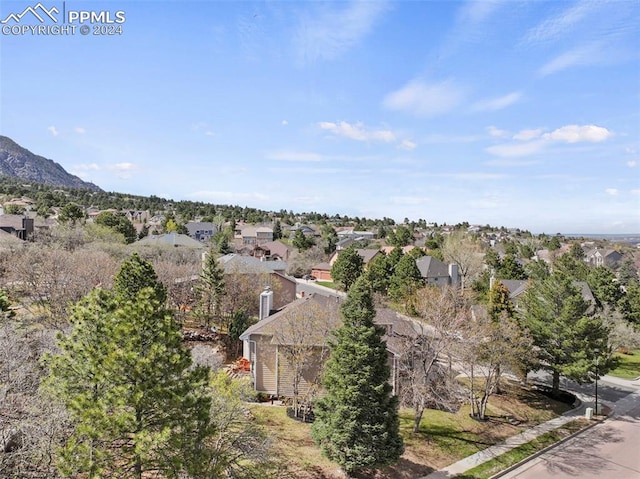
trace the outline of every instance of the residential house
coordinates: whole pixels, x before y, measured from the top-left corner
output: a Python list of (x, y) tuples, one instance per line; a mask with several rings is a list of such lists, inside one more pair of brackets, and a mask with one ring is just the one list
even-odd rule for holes
[[(363, 260), (364, 266), (366, 268), (372, 259), (377, 256), (383, 254), (379, 249), (356, 249), (356, 252), (360, 255)], [(337, 251), (332, 254), (329, 262), (332, 267), (341, 252)]]
[[(331, 275), (331, 269), (338, 257), (341, 251), (336, 250), (331, 257), (328, 263), (324, 262), (313, 266), (310, 274), (320, 281), (333, 281)], [(362, 257), (365, 270), (373, 258), (379, 255), (384, 254), (378, 249), (356, 249), (357, 253)]]
[(416, 264), (425, 283), (441, 286), (447, 285), (456, 287), (460, 285), (460, 280), (458, 270), (458, 266), (455, 264), (446, 264), (436, 258), (429, 256), (422, 256), (416, 260)]
[(268, 227), (261, 226), (261, 227), (250, 226), (246, 226), (241, 229), (241, 233), (240, 233), (243, 245), (260, 245), (269, 242), (273, 241), (273, 229)]
[[(532, 284), (531, 280), (498, 280), (506, 287), (509, 292), (509, 298), (515, 307), (518, 307), (519, 298), (528, 288)], [(587, 302), (594, 306), (596, 305), (596, 300), (587, 282), (574, 281), (573, 285), (581, 291), (583, 299)], [(494, 282), (496, 279), (492, 277), (490, 280), (490, 287), (492, 287)]]
[(288, 265), (283, 261), (263, 261), (257, 258), (231, 253), (218, 258), (224, 270), (225, 274), (232, 274), (251, 275), (255, 277), (255, 282), (263, 281), (263, 286), (269, 286), (274, 294), (273, 304), (276, 309), (280, 308), (294, 300), (296, 296), (296, 280), (284, 274)]
[(0, 217), (0, 230), (15, 236), (22, 240), (26, 240), (30, 238), (34, 231), (34, 219), (22, 215), (2, 214)]
[(161, 227), (166, 218), (164, 214), (153, 215), (148, 221), (147, 224), (151, 227)]
[(217, 233), (217, 227), (211, 222), (198, 222), (190, 221), (185, 224), (189, 236), (193, 239), (200, 242), (209, 242), (213, 236)]
[(339, 239), (344, 239), (349, 238), (358, 241), (371, 240), (375, 239), (375, 233), (370, 231), (358, 231), (351, 227), (345, 227), (336, 229), (336, 233)]
[[(267, 316), (246, 330), (240, 337), (243, 342), (243, 356), (249, 360), (254, 387), (256, 391), (280, 397), (293, 397), (293, 382), (292, 365), (287, 361), (286, 348), (294, 344), (310, 346), (310, 356), (302, 375), (299, 385), (299, 396), (303, 397), (320, 386), (319, 381), (322, 368), (330, 353), (327, 342), (332, 332), (343, 323), (339, 312), (340, 299), (334, 296), (328, 297), (317, 293), (297, 300), (271, 315)], [(383, 327), (386, 333), (383, 338), (386, 344), (391, 375), (390, 380), (394, 394), (398, 392), (399, 362), (406, 337), (415, 337), (416, 333), (413, 320), (390, 309), (378, 308), (374, 322)], [(353, 368), (362, 366), (354, 363)]]
[(611, 268), (615, 267), (621, 260), (623, 256), (620, 252), (612, 249), (602, 249), (595, 247), (585, 253), (584, 261), (593, 267), (604, 266)]
[(123, 212), (126, 218), (133, 223), (144, 223), (150, 219), (150, 212), (147, 210), (125, 210)]
[(204, 249), (205, 245), (198, 241), (186, 235), (172, 232), (171, 233), (156, 235), (149, 235), (135, 242), (134, 245), (145, 246), (165, 246), (178, 247), (190, 249)]
[[(413, 250), (417, 246), (411, 245), (401, 246), (401, 250), (403, 254), (406, 254)], [(388, 255), (397, 247), (388, 245), (382, 247), (381, 250), (383, 252), (387, 255)]]
[(337, 251), (341, 251), (347, 248), (355, 243), (355, 239), (348, 237), (344, 237), (337, 242), (335, 246), (335, 250)]
[(289, 228), (290, 233), (290, 237), (293, 238), (296, 232), (296, 231), (300, 230), (307, 237), (312, 237), (321, 236), (320, 233), (316, 232), (316, 230), (310, 226), (306, 225), (296, 225)]
[(325, 262), (314, 265), (311, 270), (311, 275), (317, 279), (317, 280), (321, 281), (332, 282), (331, 271), (332, 265), (327, 262)]
[(257, 258), (263, 258), (269, 261), (288, 261), (292, 252), (292, 248), (279, 241), (270, 241), (272, 242), (267, 242), (260, 245), (256, 246), (250, 254)]
[(27, 211), (31, 209), (35, 206), (35, 201), (28, 197), (24, 196), (20, 198), (14, 198), (5, 203), (4, 202), (4, 207), (11, 206), (15, 206)]

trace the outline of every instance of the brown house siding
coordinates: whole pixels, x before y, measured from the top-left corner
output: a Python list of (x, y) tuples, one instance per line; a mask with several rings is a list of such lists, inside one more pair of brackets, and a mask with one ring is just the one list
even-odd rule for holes
[(264, 392), (270, 394), (277, 394), (276, 387), (276, 350), (274, 346), (270, 344), (270, 337), (256, 337), (256, 361), (254, 365), (255, 377), (255, 389), (260, 392)]
[(274, 309), (279, 309), (294, 301), (296, 298), (296, 283), (293, 281), (274, 272), (271, 276), (272, 286), (274, 293)]
[[(328, 347), (321, 351), (321, 348), (316, 348), (310, 361), (304, 371), (298, 387), (298, 394), (299, 398), (303, 398), (308, 395), (312, 388), (316, 394), (321, 389), (320, 385), (322, 368), (328, 358), (329, 352)], [(282, 351), (283, 347), (279, 346), (278, 363), (279, 372), (278, 377), (278, 395), (285, 397), (293, 397), (294, 373), (293, 369), (285, 357)]]

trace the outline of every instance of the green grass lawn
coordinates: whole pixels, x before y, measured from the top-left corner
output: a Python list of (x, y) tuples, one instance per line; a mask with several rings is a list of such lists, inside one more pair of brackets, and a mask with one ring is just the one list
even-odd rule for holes
[(546, 433), (528, 443), (520, 445), (510, 451), (480, 465), (456, 477), (459, 479), (487, 479), (549, 446), (561, 440), (571, 434), (587, 426), (588, 422), (584, 419), (577, 419), (555, 430)]
[(634, 379), (640, 376), (640, 350), (630, 351), (630, 354), (616, 353), (614, 356), (620, 359), (620, 365), (615, 369), (610, 371), (608, 374), (614, 376), (625, 379)]
[[(400, 431), (405, 443), (405, 453), (397, 464), (377, 471), (376, 476), (366, 476), (376, 479), (412, 479), (424, 476), (436, 470), (486, 448), (537, 424), (554, 418), (568, 410), (570, 406), (551, 399), (531, 389), (521, 388), (519, 384), (504, 382), (502, 394), (492, 396), (489, 402), (488, 421), (478, 421), (470, 417), (468, 404), (453, 413), (426, 409), (418, 432), (413, 432), (414, 412), (409, 409), (400, 409)], [(294, 421), (285, 415), (285, 408), (266, 405), (252, 405), (251, 409), (258, 424), (269, 429), (279, 456), (287, 466), (288, 472), (297, 479), (339, 479), (338, 467), (323, 457), (310, 436), (310, 425)], [(517, 419), (515, 425), (506, 418)]]
[(338, 289), (338, 284), (334, 282), (324, 281), (316, 281), (316, 284), (326, 287), (334, 289)]

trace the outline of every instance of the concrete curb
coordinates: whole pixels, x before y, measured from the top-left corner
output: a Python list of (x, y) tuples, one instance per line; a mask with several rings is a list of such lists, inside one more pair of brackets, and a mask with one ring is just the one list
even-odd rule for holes
[[(545, 453), (560, 445), (578, 435), (605, 421), (608, 417), (608, 416), (601, 420), (596, 421), (560, 440), (544, 448), (514, 464), (490, 477), (489, 479), (497, 479), (504, 476), (509, 473)], [(547, 432), (555, 431), (560, 428), (557, 428)]]

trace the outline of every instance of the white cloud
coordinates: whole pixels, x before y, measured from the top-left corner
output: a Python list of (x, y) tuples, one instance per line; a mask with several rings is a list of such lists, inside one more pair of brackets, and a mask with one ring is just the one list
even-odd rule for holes
[(130, 179), (135, 172), (139, 171), (139, 166), (129, 162), (121, 162), (108, 166), (107, 169), (115, 172), (116, 177), (123, 179)]
[(377, 20), (382, 17), (388, 7), (386, 1), (350, 1), (345, 8), (343, 3), (317, 4), (318, 8), (314, 10), (313, 14), (304, 19), (298, 27), (296, 34), (299, 61), (304, 64), (313, 63), (320, 60), (333, 60), (349, 50), (357, 46), (364, 37), (369, 34)]
[(459, 14), (461, 22), (475, 24), (481, 23), (488, 19), (494, 12), (500, 4), (500, 2), (493, 0), (474, 0), (472, 1), (468, 1), (461, 9)]
[(495, 145), (487, 148), (486, 151), (497, 156), (504, 157), (517, 157), (529, 155), (538, 152), (545, 146), (545, 142), (541, 141), (534, 141), (536, 142), (518, 143), (514, 143)]
[(389, 199), (392, 204), (399, 205), (420, 205), (432, 202), (432, 198), (421, 196), (394, 196)]
[(193, 130), (206, 136), (210, 137), (215, 136), (215, 132), (214, 131), (208, 123), (204, 122), (199, 122), (197, 123), (196, 123), (191, 126)]
[(441, 173), (430, 175), (428, 176), (436, 177), (449, 178), (457, 180), (485, 181), (492, 180), (499, 180), (504, 179), (508, 177), (508, 175), (499, 173), (470, 172), (465, 173), (456, 172), (458, 173)]
[(503, 206), (500, 200), (497, 196), (488, 195), (484, 197), (469, 200), (469, 207), (476, 209), (495, 209)]
[(631, 191), (630, 189), (630, 194), (634, 196), (640, 196), (640, 189), (632, 189)]
[(486, 128), (486, 130), (490, 136), (498, 138), (504, 138), (508, 136), (509, 132), (505, 130), (499, 129), (494, 126), (490, 126)]
[(597, 2), (587, 1), (581, 1), (558, 14), (547, 19), (527, 33), (525, 40), (528, 43), (536, 43), (549, 41), (570, 33), (573, 27), (586, 17), (592, 8), (597, 6)]
[(524, 167), (534, 165), (540, 163), (537, 161), (530, 161), (516, 160), (505, 158), (501, 159), (496, 159), (485, 162), (484, 164), (488, 166), (499, 167)]
[(288, 121), (286, 120), (282, 120), (281, 123), (282, 126), (286, 126), (288, 125)]
[(46, 129), (53, 135), (51, 136), (57, 137), (59, 134), (59, 132), (55, 126), (50, 126)]
[(605, 191), (608, 195), (615, 196), (616, 196), (619, 194), (619, 190), (615, 188), (606, 188)]
[(92, 179), (90, 173), (90, 172), (94, 171), (98, 171), (102, 169), (98, 164), (94, 163), (84, 164), (73, 165), (69, 170), (71, 173), (81, 178), (86, 181)]
[(309, 152), (305, 152), (290, 150), (275, 150), (277, 151), (268, 152), (264, 157), (269, 160), (284, 161), (309, 162), (319, 162), (324, 160), (323, 156), (319, 154)]
[(605, 141), (614, 135), (606, 128), (594, 125), (567, 125), (548, 133), (543, 133), (543, 129), (528, 129), (522, 130), (513, 136), (513, 140), (517, 140), (519, 143), (507, 143), (488, 147), (486, 151), (497, 156), (504, 157), (516, 157), (529, 155), (538, 152), (550, 144), (557, 142), (568, 143), (572, 144), (576, 143), (585, 142), (595, 143)]
[(471, 108), (475, 111), (495, 111), (503, 109), (519, 101), (522, 96), (522, 92), (513, 92), (506, 95), (499, 97), (478, 102)]
[(75, 165), (73, 168), (78, 171), (92, 171), (90, 170), (96, 171), (101, 169), (99, 165), (95, 163), (91, 163), (89, 164), (83, 164)]
[(524, 129), (514, 135), (513, 138), (514, 140), (523, 141), (529, 141), (536, 138), (540, 137), (544, 131), (541, 129)]
[(414, 80), (398, 90), (390, 93), (383, 99), (383, 106), (387, 109), (406, 112), (418, 116), (426, 117), (440, 115), (452, 110), (460, 104), (464, 96), (464, 90), (452, 82), (448, 81), (437, 83), (428, 84), (422, 81)]
[(402, 149), (408, 150), (412, 150), (416, 148), (417, 144), (410, 140), (406, 140), (406, 139), (401, 141), (398, 147)]
[(201, 191), (197, 191), (186, 196), (194, 199), (203, 201), (224, 202), (230, 203), (251, 200), (255, 200), (264, 201), (269, 199), (269, 196), (259, 193), (242, 193), (226, 191), (216, 191), (205, 190)]
[(626, 163), (629, 168), (633, 168), (637, 166), (637, 161), (635, 160), (629, 160), (631, 161), (627, 161), (627, 163)]
[(474, 142), (487, 140), (485, 135), (469, 135), (463, 136), (435, 134), (431, 134), (421, 139), (421, 143), (438, 144), (449, 144), (447, 143), (458, 144), (472, 143)]
[(73, 130), (77, 133), (80, 134), (85, 134), (86, 132), (85, 128), (81, 127), (77, 127)]
[(365, 126), (361, 121), (353, 124), (343, 121), (338, 123), (330, 122), (319, 122), (318, 125), (321, 129), (329, 131), (336, 135), (359, 141), (379, 141), (387, 143), (396, 141), (396, 136), (391, 130), (367, 130)]
[(613, 134), (605, 128), (594, 125), (567, 125), (553, 131), (553, 132), (542, 135), (544, 139), (567, 142), (567, 143), (590, 142), (601, 142), (610, 138)]
[(605, 60), (600, 44), (594, 43), (568, 51), (556, 57), (544, 65), (538, 71), (538, 75), (545, 76), (573, 67), (599, 64)]

